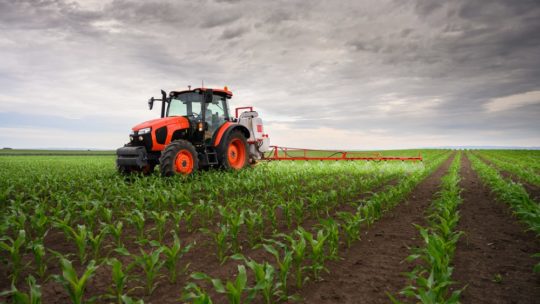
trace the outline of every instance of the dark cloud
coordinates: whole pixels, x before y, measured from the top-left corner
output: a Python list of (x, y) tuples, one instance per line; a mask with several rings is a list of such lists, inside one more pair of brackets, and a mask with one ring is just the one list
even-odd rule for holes
[(228, 40), (240, 37), (249, 32), (249, 28), (247, 27), (236, 27), (232, 28), (227, 28), (225, 29), (220, 37), (222, 39)]

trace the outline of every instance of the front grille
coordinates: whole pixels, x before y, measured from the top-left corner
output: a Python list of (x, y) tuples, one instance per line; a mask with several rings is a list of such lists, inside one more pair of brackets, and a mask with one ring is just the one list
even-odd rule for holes
[[(136, 132), (134, 136), (133, 134), (133, 139), (131, 142), (131, 146), (145, 146), (147, 151), (151, 151), (152, 147), (152, 141), (151, 134), (149, 133), (142, 135), (137, 135)], [(139, 140), (139, 137), (142, 136), (142, 140)]]

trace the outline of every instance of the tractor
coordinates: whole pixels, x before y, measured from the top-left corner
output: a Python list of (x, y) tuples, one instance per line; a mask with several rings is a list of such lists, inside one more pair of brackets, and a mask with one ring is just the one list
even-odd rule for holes
[(161, 118), (144, 122), (133, 127), (129, 137), (129, 143), (116, 150), (117, 158), (116, 163), (119, 172), (123, 174), (139, 173), (144, 174), (151, 174), (158, 165), (162, 176), (189, 175), (199, 170), (204, 170), (210, 168), (221, 168), (231, 170), (240, 170), (264, 158), (264, 153), (270, 149), (268, 135), (263, 133), (263, 123), (257, 112), (251, 107), (236, 108), (234, 118), (229, 107), (229, 100), (234, 95), (225, 87), (221, 89), (199, 88), (178, 91), (172, 91), (168, 94), (162, 90), (160, 99), (150, 98), (147, 103), (151, 111), (156, 101), (161, 102)]

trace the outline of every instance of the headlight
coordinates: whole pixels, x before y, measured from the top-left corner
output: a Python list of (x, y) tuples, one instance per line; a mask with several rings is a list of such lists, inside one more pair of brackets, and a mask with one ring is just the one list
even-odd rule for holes
[(151, 132), (151, 128), (149, 127), (147, 128), (145, 128), (138, 130), (137, 134), (140, 135), (146, 134)]

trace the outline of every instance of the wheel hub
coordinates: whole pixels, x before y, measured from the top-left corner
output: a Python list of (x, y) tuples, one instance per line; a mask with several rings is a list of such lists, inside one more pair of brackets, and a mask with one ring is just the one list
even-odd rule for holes
[(175, 171), (178, 173), (186, 175), (191, 173), (193, 170), (194, 163), (193, 158), (190, 152), (186, 150), (181, 150), (177, 153), (175, 161)]

